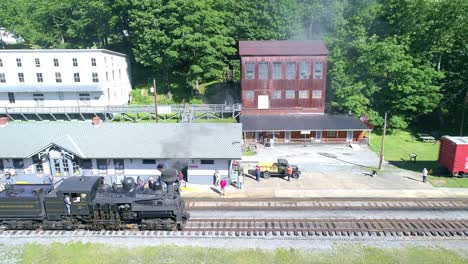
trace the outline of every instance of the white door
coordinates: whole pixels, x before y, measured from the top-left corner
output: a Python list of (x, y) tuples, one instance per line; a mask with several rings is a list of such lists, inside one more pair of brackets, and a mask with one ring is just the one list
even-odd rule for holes
[(316, 142), (320, 142), (322, 137), (322, 131), (317, 131), (316, 134)]
[(285, 131), (285, 143), (289, 143), (291, 140), (291, 131)]
[(269, 109), (269, 99), (268, 95), (259, 95), (258, 98), (258, 109)]
[(347, 142), (351, 142), (353, 139), (353, 131), (347, 131)]

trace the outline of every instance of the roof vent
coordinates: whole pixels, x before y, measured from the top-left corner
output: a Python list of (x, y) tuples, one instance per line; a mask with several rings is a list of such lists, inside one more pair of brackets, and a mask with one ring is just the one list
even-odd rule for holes
[(0, 120), (0, 127), (5, 127), (8, 123), (9, 122), (8, 117), (1, 117)]
[(92, 125), (95, 127), (100, 126), (98, 125), (102, 122), (101, 121), (100, 117), (96, 116), (92, 118)]

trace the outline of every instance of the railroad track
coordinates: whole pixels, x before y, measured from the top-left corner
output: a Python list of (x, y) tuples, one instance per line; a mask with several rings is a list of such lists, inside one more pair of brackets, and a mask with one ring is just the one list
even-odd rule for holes
[(141, 231), (135, 230), (113, 231), (94, 231), (78, 230), (74, 231), (22, 230), (0, 230), (0, 239), (23, 238), (85, 238), (89, 237), (110, 238), (119, 238), (184, 237), (196, 237), (200, 238), (221, 237), (262, 237), (266, 238), (273, 237), (301, 238), (305, 239), (315, 237), (403, 237), (416, 238), (420, 237), (427, 238), (459, 238), (466, 239), (468, 235), (468, 220), (424, 219), (191, 219), (183, 231)]
[(208, 199), (204, 200), (200, 199), (186, 199), (186, 208), (189, 210), (277, 210), (468, 210), (468, 200), (460, 200), (450, 199), (444, 200), (422, 199), (387, 199), (371, 200), (367, 199), (363, 200), (353, 199)]

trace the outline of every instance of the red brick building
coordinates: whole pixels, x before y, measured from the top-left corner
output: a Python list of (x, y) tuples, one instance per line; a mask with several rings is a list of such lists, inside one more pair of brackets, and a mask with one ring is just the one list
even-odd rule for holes
[(326, 79), (328, 50), (322, 41), (239, 41), (239, 54), (241, 58), (241, 72), (242, 103), (241, 122), (243, 126), (244, 138), (246, 142), (257, 142), (262, 141), (267, 137), (277, 143), (310, 142), (360, 142), (368, 129), (364, 124), (354, 117), (329, 115), (325, 114)]

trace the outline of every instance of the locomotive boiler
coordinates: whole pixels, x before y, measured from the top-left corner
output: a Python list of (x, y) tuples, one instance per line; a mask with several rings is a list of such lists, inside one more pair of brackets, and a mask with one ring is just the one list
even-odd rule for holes
[(7, 229), (60, 229), (71, 230), (78, 229), (101, 230), (121, 230), (131, 228), (137, 228), (141, 230), (181, 230), (190, 216), (185, 210), (185, 204), (180, 195), (179, 183), (177, 181), (177, 170), (168, 169), (162, 172), (159, 184), (155, 184), (148, 188), (138, 187), (132, 177), (126, 177), (123, 181), (121, 187), (105, 185), (103, 177), (87, 176), (66, 178), (55, 188), (50, 184), (6, 185), (4, 190), (0, 192), (0, 226)]

